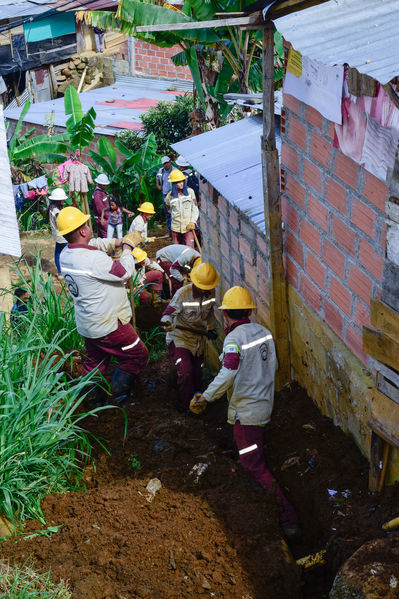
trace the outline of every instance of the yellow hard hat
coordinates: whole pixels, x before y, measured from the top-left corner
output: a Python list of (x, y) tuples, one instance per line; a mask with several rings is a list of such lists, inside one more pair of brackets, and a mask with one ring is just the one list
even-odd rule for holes
[(190, 276), (191, 280), (194, 285), (200, 289), (207, 290), (212, 289), (216, 287), (219, 281), (219, 276), (215, 269), (211, 264), (207, 263), (202, 263), (192, 269)]
[(200, 265), (202, 262), (202, 258), (200, 257), (198, 257), (193, 261), (192, 268), (196, 268), (195, 267)]
[(178, 182), (183, 181), (188, 178), (179, 170), (178, 169), (174, 169), (169, 176), (168, 180), (170, 183), (174, 183)]
[(144, 261), (147, 257), (147, 252), (143, 250), (140, 248), (137, 247), (133, 249), (132, 253), (137, 263)]
[(60, 236), (62, 236), (76, 230), (89, 220), (90, 216), (83, 213), (82, 211), (75, 207), (71, 206), (62, 209), (59, 213), (57, 219), (57, 225), (58, 231)]
[(248, 290), (240, 286), (234, 286), (227, 291), (224, 295), (222, 302), (222, 305), (217, 309), (224, 310), (230, 310), (253, 309), (257, 307), (253, 303), (251, 296)]
[(138, 207), (138, 211), (141, 212), (148, 214), (155, 214), (155, 212), (153, 204), (150, 202), (144, 202)]

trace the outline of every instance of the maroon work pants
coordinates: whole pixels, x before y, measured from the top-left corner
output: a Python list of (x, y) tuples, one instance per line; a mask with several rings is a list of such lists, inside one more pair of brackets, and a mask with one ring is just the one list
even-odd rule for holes
[(111, 357), (112, 355), (118, 360), (120, 369), (133, 374), (138, 374), (144, 369), (147, 363), (149, 353), (147, 348), (141, 340), (130, 323), (123, 325), (119, 322), (117, 329), (108, 335), (95, 339), (85, 338), (86, 355), (83, 368), (83, 376), (97, 368), (104, 376)]
[(107, 238), (107, 222), (104, 226), (101, 222), (101, 218), (99, 216), (98, 221), (95, 217), (97, 227), (98, 235), (99, 238)]
[(148, 287), (139, 291), (139, 295), (140, 303), (145, 304), (151, 304), (153, 297), (153, 293), (151, 293), (151, 290), (156, 293), (159, 293), (162, 289), (163, 273), (159, 271), (156, 270), (145, 273), (146, 285), (150, 285), (150, 288)]
[(168, 261), (164, 261), (158, 260), (158, 262), (163, 269), (169, 277), (171, 282), (172, 289), (171, 290), (171, 296), (172, 298), (175, 293), (175, 292), (183, 286), (183, 282), (179, 281), (172, 275), (170, 275), (170, 269), (172, 265), (172, 262)]
[(189, 231), (185, 233), (180, 233), (172, 231), (172, 242), (175, 244), (181, 244), (189, 246), (189, 247), (194, 248), (194, 236), (192, 231)]
[(267, 467), (264, 456), (263, 439), (264, 428), (260, 426), (248, 425), (242, 425), (238, 420), (234, 426), (234, 436), (239, 452), (240, 462), (243, 468), (246, 470), (253, 480), (260, 484), (267, 491), (274, 492), (280, 509), (280, 521), (282, 525), (298, 524), (298, 519), (294, 509), (285, 496), (277, 482)]
[(200, 391), (200, 387), (202, 380), (202, 362), (203, 356), (194, 356), (188, 349), (180, 347), (176, 347), (172, 341), (168, 346), (169, 355), (173, 358), (176, 367), (178, 379), (177, 381), (179, 394), (179, 410), (183, 411), (187, 411), (191, 400), (195, 392)]

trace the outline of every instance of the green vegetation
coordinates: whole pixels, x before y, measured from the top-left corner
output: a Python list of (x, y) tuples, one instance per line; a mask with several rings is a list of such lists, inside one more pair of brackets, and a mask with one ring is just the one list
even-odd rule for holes
[(165, 333), (160, 327), (156, 326), (148, 331), (141, 331), (140, 335), (142, 340), (146, 345), (149, 350), (149, 357), (150, 361), (155, 361), (163, 357), (166, 353), (166, 344)]
[(50, 573), (40, 574), (34, 571), (32, 565), (28, 564), (21, 566), (15, 565), (11, 566), (8, 562), (0, 561), (0, 590), (1, 596), (10, 599), (70, 599), (71, 595), (64, 580), (57, 584), (53, 583), (50, 578)]
[(139, 459), (137, 454), (134, 453), (129, 456), (129, 461), (132, 468), (136, 473), (142, 469), (142, 465)]

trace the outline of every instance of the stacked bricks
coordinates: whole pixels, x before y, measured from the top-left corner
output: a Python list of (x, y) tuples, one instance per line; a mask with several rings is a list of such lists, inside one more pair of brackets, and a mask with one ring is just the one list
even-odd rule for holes
[(192, 79), (190, 71), (188, 67), (176, 67), (171, 59), (172, 56), (182, 51), (180, 46), (175, 46), (171, 48), (162, 48), (137, 39), (135, 39), (135, 69), (138, 74), (159, 78), (179, 79), (188, 80)]
[(285, 225), (285, 264), (288, 281), (302, 297), (361, 360), (364, 364), (368, 364), (368, 358), (362, 351), (362, 326), (370, 324), (369, 298), (380, 298), (386, 233), (385, 224), (385, 206), (388, 190), (385, 184), (333, 147), (334, 125), (323, 117), (320, 113), (289, 95), (285, 95), (282, 117), (282, 208)]
[(248, 217), (236, 207), (232, 205), (212, 187), (209, 182), (204, 183), (201, 179), (200, 184), (200, 196), (201, 200), (200, 217), (202, 240), (203, 259), (212, 263), (220, 275), (220, 282), (216, 290), (218, 303), (222, 299), (223, 295), (231, 286), (238, 285), (245, 286), (250, 292), (257, 306), (253, 320), (269, 326), (270, 322), (268, 294), (268, 250), (264, 234)]

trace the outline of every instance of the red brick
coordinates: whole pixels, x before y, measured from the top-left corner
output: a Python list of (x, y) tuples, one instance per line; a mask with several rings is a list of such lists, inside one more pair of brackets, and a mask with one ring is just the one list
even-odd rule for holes
[(309, 303), (312, 308), (318, 312), (320, 311), (321, 301), (321, 296), (320, 292), (314, 284), (310, 280), (306, 275), (302, 274), (300, 282), (300, 292), (305, 301)]
[(305, 188), (293, 177), (287, 174), (286, 181), (286, 192), (285, 194), (290, 200), (303, 209), (305, 208), (306, 192)]
[(313, 195), (309, 194), (308, 205), (308, 213), (309, 217), (321, 227), (325, 232), (329, 232), (329, 211), (326, 206), (317, 200)]
[(223, 257), (225, 258), (229, 257), (230, 253), (230, 246), (227, 241), (222, 237), (220, 237), (220, 250)]
[(310, 252), (306, 252), (306, 267), (305, 269), (311, 278), (321, 289), (325, 290), (326, 276), (326, 269), (317, 257), (316, 257)]
[(322, 176), (319, 167), (308, 160), (304, 158), (303, 169), (303, 179), (306, 184), (314, 189), (320, 194), (322, 191)]
[(345, 338), (347, 344), (353, 352), (364, 364), (368, 364), (368, 357), (362, 350), (362, 336), (355, 328), (348, 324), (347, 325), (346, 334)]
[(282, 196), (282, 217), (286, 225), (287, 226), (297, 234), (299, 230), (299, 218), (297, 209)]
[(335, 126), (333, 122), (328, 122), (328, 128), (326, 134), (326, 136), (330, 138), (332, 140), (334, 140), (335, 136)]
[(256, 265), (260, 278), (260, 280), (267, 281), (269, 280), (269, 266), (267, 261), (265, 257), (264, 259), (259, 253), (257, 256), (257, 260)]
[(337, 246), (341, 247), (352, 255), (356, 254), (355, 253), (355, 246), (356, 236), (355, 231), (346, 225), (340, 217), (333, 215), (333, 236), (335, 241), (337, 242)]
[(281, 155), (281, 162), (285, 169), (287, 169), (297, 175), (298, 173), (298, 157), (296, 149), (292, 146), (287, 143), (288, 142), (283, 142), (282, 146)]
[(321, 130), (322, 128), (323, 122), (323, 118), (321, 114), (311, 106), (307, 105), (306, 108), (306, 121), (313, 126)]
[(340, 311), (330, 302), (326, 299), (324, 303), (325, 316), (325, 320), (334, 332), (342, 339), (343, 337), (343, 323), (344, 319)]
[(301, 240), (316, 253), (321, 256), (321, 238), (320, 233), (312, 224), (305, 220), (303, 220), (301, 226)]
[(265, 256), (269, 255), (268, 254), (268, 250), (265, 236), (258, 235), (256, 239), (257, 255), (259, 255), (258, 251), (259, 252)]
[(332, 150), (332, 145), (330, 140), (326, 139), (317, 133), (312, 130), (310, 140), (310, 154), (312, 158), (313, 158), (327, 168), (329, 168), (331, 162)]
[(236, 209), (232, 207), (232, 208), (230, 211), (230, 217), (229, 219), (231, 227), (236, 231), (238, 230), (238, 214)]
[(371, 327), (370, 318), (370, 311), (369, 306), (356, 299), (355, 301), (354, 318), (354, 323), (361, 331), (363, 326)]
[(354, 189), (356, 189), (359, 176), (360, 169), (359, 165), (339, 151), (337, 151), (335, 157), (334, 170), (334, 174), (341, 180)]
[(245, 284), (248, 285), (257, 295), (258, 289), (258, 276), (256, 268), (246, 262), (245, 263)]
[(377, 253), (375, 246), (371, 244), (366, 240), (364, 238), (360, 238), (359, 251), (359, 263), (375, 278), (379, 281), (383, 280), (382, 279), (383, 263), (383, 257), (382, 253)]
[(380, 242), (380, 247), (384, 252), (385, 254), (386, 248), (386, 241), (387, 229), (387, 225), (384, 221), (381, 227)]
[(299, 265), (303, 267), (304, 262), (303, 249), (301, 242), (292, 234), (288, 231), (286, 231), (285, 236), (285, 250)]
[(326, 186), (325, 195), (327, 202), (336, 208), (339, 212), (345, 216), (348, 214), (347, 203), (347, 192), (345, 188), (339, 183), (328, 177), (326, 180)]
[(378, 209), (385, 214), (385, 203), (387, 198), (388, 192), (388, 188), (385, 183), (367, 171), (365, 169), (364, 174), (364, 183), (362, 193), (364, 197)]
[(288, 132), (287, 136), (292, 142), (304, 150), (306, 149), (306, 135), (307, 129), (304, 123), (300, 122), (296, 117), (291, 116), (288, 121), (289, 125)]
[(362, 299), (365, 303), (369, 303), (371, 295), (372, 289), (372, 281), (369, 276), (362, 271), (358, 266), (354, 264), (349, 264), (348, 281), (348, 286), (352, 289), (353, 293)]
[(228, 215), (228, 205), (227, 201), (222, 195), (218, 196), (218, 207), (219, 213), (227, 217)]
[(283, 104), (285, 108), (293, 112), (298, 115), (299, 115), (300, 111), (300, 102), (293, 96), (289, 94), (283, 94)]
[[(220, 233), (226, 238), (228, 238), (229, 232), (229, 225), (227, 219), (220, 215), (219, 218), (219, 225)], [(202, 230), (202, 220), (201, 222), (201, 232)]]
[(239, 248), (240, 252), (244, 259), (244, 260), (250, 264), (253, 264), (253, 257), (250, 244), (249, 243), (245, 238), (240, 235), (239, 240)]
[(239, 255), (235, 253), (230, 253), (230, 258), (234, 269), (239, 275), (240, 271), (240, 264)]
[(207, 213), (212, 222), (216, 225), (217, 221), (217, 207), (211, 202), (207, 202)]
[(270, 327), (270, 311), (268, 307), (265, 303), (261, 303), (259, 302), (257, 306), (256, 314), (258, 319), (260, 323), (262, 323), (268, 327)]
[(296, 289), (298, 289), (299, 279), (299, 272), (297, 267), (293, 261), (286, 255), (285, 258), (285, 270), (287, 279), (290, 284)]
[(351, 315), (351, 305), (352, 295), (350, 291), (337, 279), (335, 277), (331, 277), (330, 283), (329, 296), (332, 301), (346, 314), (349, 316)]
[(376, 229), (377, 215), (374, 210), (373, 210), (362, 201), (354, 197), (352, 203), (351, 220), (352, 224), (359, 228), (367, 235), (373, 239), (376, 239)]

